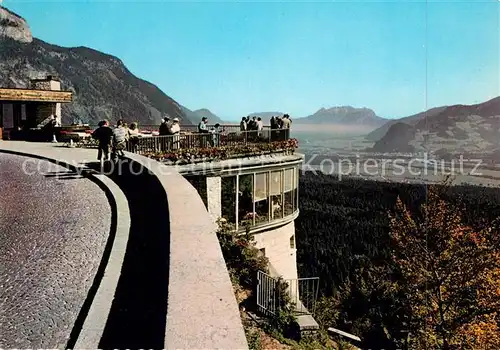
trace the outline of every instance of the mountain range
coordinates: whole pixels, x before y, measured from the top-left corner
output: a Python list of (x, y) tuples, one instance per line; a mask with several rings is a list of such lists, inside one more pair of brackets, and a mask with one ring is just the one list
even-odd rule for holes
[(179, 118), (183, 124), (194, 124), (200, 120), (198, 111), (193, 112), (170, 97), (153, 84), (137, 77), (130, 72), (119, 58), (85, 47), (66, 48), (50, 44), (33, 37), (28, 24), (23, 18), (5, 8), (0, 6), (0, 86), (14, 88), (27, 88), (30, 79), (54, 75), (61, 79), (62, 89), (72, 91), (74, 95), (72, 103), (63, 105), (63, 123), (78, 121), (96, 124), (99, 120), (106, 119), (113, 121), (121, 118), (130, 121), (137, 121), (141, 124), (158, 124), (163, 116), (168, 115)]
[[(207, 109), (190, 110), (166, 94), (155, 85), (133, 75), (119, 58), (85, 47), (68, 48), (50, 44), (33, 37), (28, 24), (23, 18), (0, 5), (0, 87), (27, 88), (30, 79), (54, 75), (61, 79), (62, 88), (73, 92), (73, 103), (63, 105), (63, 124), (78, 121), (95, 124), (101, 119), (136, 121), (143, 125), (158, 124), (164, 115), (180, 118), (182, 124), (197, 124), (203, 116), (208, 117), (211, 124), (224, 122), (219, 117)], [(327, 125), (360, 126), (371, 132), (366, 137), (368, 141), (375, 142), (373, 149), (379, 152), (403, 151), (423, 149), (475, 150), (489, 150), (499, 148), (500, 114), (500, 97), (483, 103), (469, 106), (459, 105), (438, 107), (407, 117), (391, 120), (380, 117), (371, 109), (345, 106), (320, 109), (312, 115), (300, 118), (292, 115), (293, 125), (305, 124), (322, 127)], [(249, 114), (263, 117), (266, 122), (271, 116), (283, 115), (283, 112), (262, 112)], [(233, 123), (238, 123), (239, 118), (235, 117)]]
[(444, 106), (442, 107), (438, 107), (427, 110), (427, 111), (398, 119), (389, 120), (378, 128), (369, 133), (366, 137), (367, 140), (376, 141), (380, 140), (387, 132), (391, 126), (397, 123), (402, 122), (410, 125), (414, 125), (423, 118), (435, 116), (448, 107)]
[[(73, 103), (63, 105), (63, 122), (68, 123), (76, 121), (86, 122), (94, 124), (103, 119), (114, 121), (120, 118), (131, 121), (137, 121), (141, 124), (158, 124), (164, 115), (180, 118), (182, 124), (197, 124), (203, 116), (209, 117), (209, 123), (224, 123), (219, 117), (207, 109), (190, 110), (152, 84), (133, 75), (119, 58), (85, 47), (66, 48), (47, 43), (32, 36), (28, 23), (21, 17), (5, 8), (0, 6), (0, 83), (2, 87), (23, 88), (27, 87), (30, 79), (53, 75), (58, 76), (61, 80), (63, 90), (73, 91), (74, 97)], [(295, 123), (328, 124), (349, 124), (356, 125), (363, 124), (373, 129), (382, 125), (385, 119), (378, 117), (371, 109), (347, 107), (336, 107), (327, 109), (323, 108), (311, 115), (304, 118), (293, 118)], [(263, 117), (267, 121), (272, 115), (283, 115), (283, 112), (262, 112), (249, 114)], [(233, 118), (236, 124), (239, 118)]]
[(362, 125), (366, 127), (376, 128), (381, 126), (387, 122), (387, 120), (376, 115), (376, 114), (373, 110), (366, 108), (355, 108), (351, 106), (340, 106), (342, 107), (322, 108), (310, 116), (294, 119), (294, 124), (326, 124), (349, 125)]
[(399, 152), (430, 151), (444, 153), (464, 154), (497, 152), (500, 148), (500, 96), (485, 102), (472, 105), (457, 105), (434, 108), (422, 113), (390, 122), (370, 134), (366, 137), (375, 139), (383, 132), (382, 128), (387, 128), (385, 134), (375, 142), (372, 150), (378, 152)]

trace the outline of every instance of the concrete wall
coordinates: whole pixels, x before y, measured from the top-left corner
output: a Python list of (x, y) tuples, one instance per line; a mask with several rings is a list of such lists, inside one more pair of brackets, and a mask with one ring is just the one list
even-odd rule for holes
[[(217, 226), (207, 212), (206, 208), (196, 190), (187, 180), (171, 168), (167, 167), (156, 161), (139, 155), (127, 153), (128, 158), (139, 163), (155, 175), (163, 186), (167, 195), (169, 209), (170, 229), (170, 251), (167, 319), (165, 337), (165, 349), (248, 349), (247, 343), (236, 299), (216, 233)], [(212, 179), (215, 184), (217, 179)]]
[(269, 260), (270, 264), (275, 268), (275, 273), (271, 270), (271, 274), (276, 274), (279, 276), (272, 276), (277, 277), (281, 276), (285, 279), (297, 279), (298, 277), (296, 261), (296, 249), (290, 247), (290, 238), (295, 235), (295, 226), (293, 220), (292, 222), (275, 229), (255, 234), (256, 246), (260, 249), (265, 249), (265, 255)]
[(206, 177), (207, 193), (207, 208), (210, 215), (214, 221), (221, 217), (222, 213), (221, 202), (221, 177)]

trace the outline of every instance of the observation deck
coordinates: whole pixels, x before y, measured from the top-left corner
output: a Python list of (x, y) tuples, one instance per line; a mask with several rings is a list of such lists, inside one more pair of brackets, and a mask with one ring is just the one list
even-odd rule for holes
[[(35, 162), (41, 158), (69, 169), (75, 174), (75, 179), (69, 178), (64, 181), (77, 181), (81, 177), (93, 180), (108, 198), (112, 220), (107, 243), (93, 272), (93, 284), (71, 306), (72, 316), (64, 321), (73, 325), (58, 332), (57, 339), (44, 339), (44, 329), (52, 323), (49, 311), (36, 331), (18, 326), (19, 331), (31, 332), (30, 340), (16, 344), (0, 338), (0, 347), (7, 348), (15, 347), (136, 348), (248, 348), (232, 287), (216, 234), (216, 219), (223, 218), (240, 232), (248, 226), (255, 235), (257, 246), (268, 258), (275, 274), (289, 280), (297, 279), (294, 219), (299, 215), (298, 179), (303, 156), (295, 153), (297, 141), (291, 138), (288, 130), (271, 130), (268, 126), (259, 131), (240, 132), (238, 126), (223, 126), (221, 132), (201, 134), (189, 127), (181, 127), (181, 135), (156, 136), (146, 131), (134, 142), (129, 143), (125, 158), (109, 173), (99, 172), (96, 146), (84, 130), (71, 131), (62, 136), (79, 146), (74, 148), (64, 141), (57, 144), (16, 141), (0, 141), (0, 152), (21, 155)], [(16, 305), (12, 304), (8, 315), (10, 324), (16, 324)], [(82, 279), (74, 269), (72, 275), (64, 277), (77, 283)], [(73, 204), (69, 201), (65, 207), (59, 205), (58, 210), (71, 210)]]

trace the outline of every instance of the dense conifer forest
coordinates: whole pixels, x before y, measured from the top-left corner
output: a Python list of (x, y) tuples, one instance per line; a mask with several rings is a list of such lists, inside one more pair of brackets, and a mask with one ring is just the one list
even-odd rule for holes
[[(394, 212), (398, 196), (411, 212), (417, 213), (421, 204), (426, 201), (427, 189), (426, 185), (367, 181), (350, 178), (339, 179), (333, 176), (307, 172), (301, 175), (299, 193), (300, 214), (296, 222), (297, 262), (300, 277), (320, 277), (320, 296), (330, 297), (341, 294), (341, 290), (349, 281), (362, 284), (359, 274), (369, 265), (382, 265), (391, 259), (391, 246), (389, 213)], [(361, 285), (356, 293), (349, 295), (350, 301), (341, 300), (343, 310), (320, 310), (319, 318), (323, 321), (343, 328), (367, 339), (365, 345), (374, 348), (396, 348), (397, 342), (387, 336), (388, 330), (380, 326), (385, 317), (385, 324), (391, 324), (391, 320), (398, 317), (392, 310), (386, 310), (397, 304), (395, 300), (382, 301), (382, 296), (374, 297), (373, 293), (363, 295)], [(491, 224), (500, 214), (500, 189), (474, 186), (450, 186), (443, 195), (446, 201), (455, 204), (464, 209), (462, 219), (464, 223), (478, 229)], [(393, 333), (400, 331), (402, 321), (398, 320), (389, 331)], [(368, 290), (374, 286), (362, 286)], [(372, 313), (375, 304), (378, 311)], [(329, 321), (328, 317), (338, 319)], [(392, 295), (393, 300), (398, 296)]]

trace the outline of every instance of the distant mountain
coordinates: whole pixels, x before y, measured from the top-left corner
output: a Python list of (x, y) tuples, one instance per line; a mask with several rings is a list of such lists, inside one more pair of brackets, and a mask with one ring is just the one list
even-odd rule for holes
[(391, 126), (397, 123), (401, 122), (405, 123), (409, 125), (414, 125), (419, 122), (422, 118), (431, 117), (436, 115), (442, 112), (448, 106), (439, 107), (433, 108), (421, 113), (398, 119), (390, 120), (388, 121), (380, 127), (376, 129), (367, 135), (366, 138), (371, 141), (377, 141), (381, 139), (387, 132)]
[[(457, 105), (446, 107), (439, 112), (420, 119), (413, 125), (398, 122), (392, 125), (384, 136), (374, 144), (373, 150), (380, 152), (391, 152), (398, 151), (405, 152), (410, 148), (419, 151), (431, 151), (445, 153), (465, 154), (474, 153), (488, 153), (497, 150), (500, 146), (500, 96), (483, 103), (472, 105)], [(401, 124), (406, 125), (404, 130)]]
[(312, 115), (302, 118), (294, 118), (294, 124), (316, 124), (321, 125), (326, 124), (349, 125), (361, 125), (374, 128), (379, 127), (387, 122), (387, 120), (376, 115), (373, 110), (366, 108), (356, 108), (349, 106), (345, 106), (341, 107), (335, 107), (326, 109), (322, 108)]
[(267, 121), (269, 119), (273, 116), (282, 116), (285, 114), (282, 112), (258, 112), (254, 113), (251, 113), (247, 115), (251, 117), (255, 116), (260, 117)]
[(207, 117), (209, 122), (209, 124), (214, 124), (218, 123), (220, 124), (224, 124), (224, 121), (221, 119), (216, 115), (209, 110), (205, 108), (202, 109), (200, 109), (193, 111), (193, 112), (197, 119), (196, 120), (196, 124), (197, 122), (198, 124), (202, 117)]
[(402, 122), (394, 122), (389, 128), (387, 132), (387, 137), (384, 137), (376, 142), (372, 150), (375, 152), (379, 152), (383, 153), (388, 152), (412, 152), (415, 150), (414, 146), (409, 144), (409, 141), (413, 139), (415, 135), (416, 131), (413, 126)]
[(0, 7), (0, 87), (26, 88), (31, 78), (42, 78), (48, 75), (56, 75), (61, 79), (62, 89), (74, 92), (73, 103), (63, 104), (62, 114), (64, 124), (78, 120), (95, 124), (100, 120), (105, 119), (112, 121), (122, 118), (128, 121), (137, 121), (141, 124), (159, 124), (161, 117), (166, 114), (179, 118), (183, 124), (192, 124), (191, 120), (186, 116), (181, 105), (154, 85), (133, 75), (126, 67), (121, 60), (113, 56), (85, 47), (66, 48), (50, 44), (33, 38), (28, 25), (25, 20), (5, 8)]

